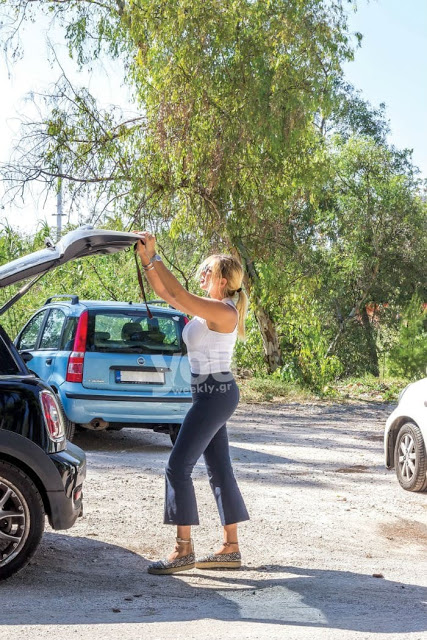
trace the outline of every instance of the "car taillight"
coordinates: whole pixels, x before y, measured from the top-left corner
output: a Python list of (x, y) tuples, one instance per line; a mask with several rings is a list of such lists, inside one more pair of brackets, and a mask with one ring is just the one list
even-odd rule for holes
[(67, 368), (66, 381), (71, 382), (76, 382), (81, 383), (83, 380), (84, 353), (85, 352), (72, 352), (69, 358)]
[(69, 382), (74, 382), (81, 383), (83, 380), (83, 370), (88, 328), (88, 311), (84, 311), (81, 315), (78, 322), (76, 333), (74, 341), (73, 350), (70, 355), (67, 366), (66, 381)]
[(47, 389), (40, 392), (40, 399), (44, 417), (49, 436), (54, 441), (62, 440), (65, 436), (64, 425), (61, 412), (53, 395)]

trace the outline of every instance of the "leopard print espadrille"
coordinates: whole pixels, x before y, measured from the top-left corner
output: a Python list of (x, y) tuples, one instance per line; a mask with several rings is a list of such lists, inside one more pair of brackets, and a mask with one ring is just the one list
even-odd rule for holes
[[(191, 553), (181, 557), (179, 557), (172, 561), (166, 559), (160, 560), (150, 564), (147, 568), (147, 572), (151, 574), (164, 575), (172, 574), (178, 572), (190, 570), (195, 567), (195, 557), (192, 539), (191, 541)], [(189, 542), (189, 541), (177, 538), (177, 543), (184, 542)]]
[(191, 554), (175, 559), (174, 561), (162, 560), (157, 561), (149, 565), (147, 569), (148, 573), (153, 574), (161, 575), (162, 574), (171, 574), (177, 572), (189, 570), (195, 567), (195, 553), (189, 553)]
[(236, 569), (241, 567), (241, 556), (240, 552), (231, 552), (233, 553), (219, 554), (210, 554), (201, 558), (197, 558), (195, 564), (196, 568), (201, 569), (221, 568), (232, 569)]

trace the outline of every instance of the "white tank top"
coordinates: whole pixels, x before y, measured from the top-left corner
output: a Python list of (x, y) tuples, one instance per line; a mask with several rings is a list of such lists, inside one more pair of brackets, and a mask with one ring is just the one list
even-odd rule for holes
[[(192, 320), (186, 324), (182, 333), (182, 337), (187, 346), (190, 368), (193, 373), (200, 374), (205, 374), (230, 371), (231, 361), (235, 344), (237, 337), (237, 322), (235, 328), (232, 332), (224, 333), (209, 329), (206, 319), (202, 318), (198, 316), (194, 316)], [(234, 302), (229, 298), (221, 299), (236, 308)]]

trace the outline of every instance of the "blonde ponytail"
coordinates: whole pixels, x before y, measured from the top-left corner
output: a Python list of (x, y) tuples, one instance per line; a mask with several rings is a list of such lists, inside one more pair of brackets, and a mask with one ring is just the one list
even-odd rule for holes
[[(248, 309), (249, 301), (246, 293), (242, 290), (236, 293), (232, 298), (238, 312), (238, 320), (237, 335), (239, 340), (244, 341), (246, 340), (245, 321)], [(234, 299), (237, 298), (237, 301)]]
[(196, 275), (199, 275), (205, 266), (210, 266), (212, 273), (212, 279), (218, 279), (225, 278), (227, 281), (224, 291), (224, 297), (228, 297), (232, 299), (238, 312), (238, 316), (237, 337), (242, 341), (246, 341), (245, 323), (249, 302), (248, 298), (242, 287), (242, 282), (244, 273), (242, 265), (234, 256), (221, 254), (214, 254), (205, 259), (199, 267)]

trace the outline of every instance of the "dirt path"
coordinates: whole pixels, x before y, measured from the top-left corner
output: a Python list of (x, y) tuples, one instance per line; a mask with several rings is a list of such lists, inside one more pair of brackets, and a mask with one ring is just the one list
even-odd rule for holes
[[(37, 554), (28, 569), (0, 586), (0, 638), (100, 638), (107, 640), (143, 638), (180, 639), (256, 638), (317, 639), (385, 638), (420, 639), (427, 635), (427, 495), (403, 492), (392, 473), (383, 467), (382, 430), (390, 408), (376, 404), (342, 405), (267, 405), (241, 405), (229, 425), (232, 459), (252, 520), (241, 527), (241, 543), (245, 566), (238, 572), (195, 571), (171, 577), (150, 576), (144, 571), (149, 561), (168, 551), (174, 531), (162, 524), (163, 470), (170, 448), (167, 436), (146, 431), (129, 431), (80, 434), (75, 441), (87, 451), (89, 467), (85, 493), (85, 515), (70, 532), (56, 533), (48, 530)], [(194, 475), (202, 526), (194, 530), (196, 550), (200, 555), (216, 547), (221, 535), (203, 464), (199, 464)]]

